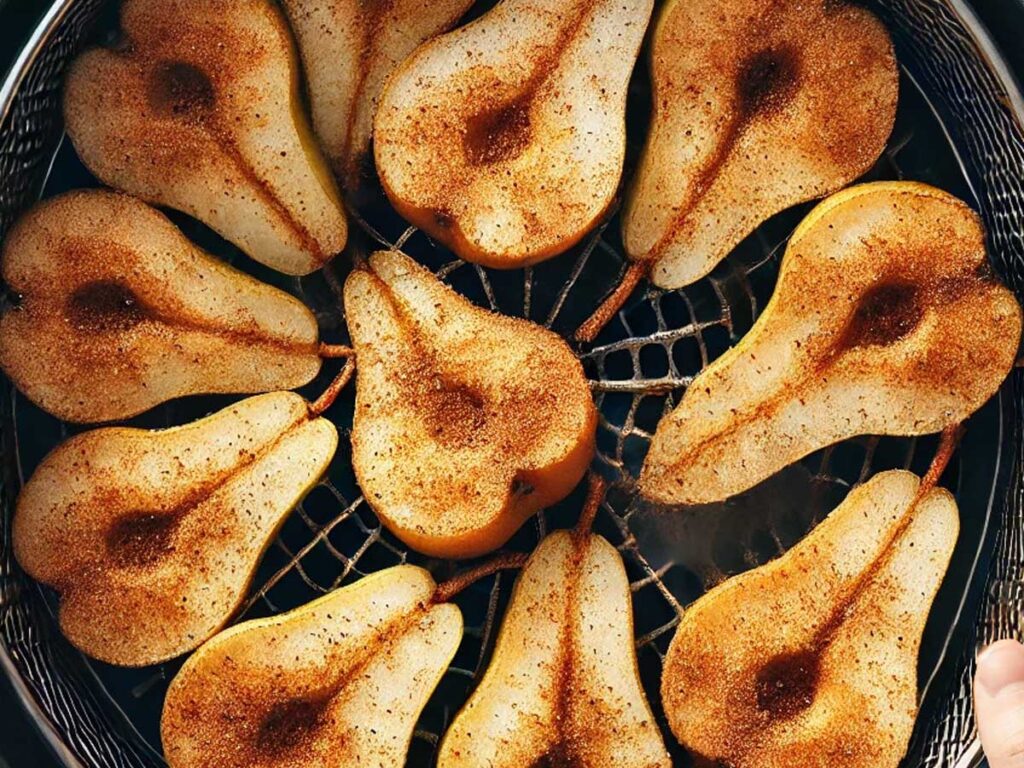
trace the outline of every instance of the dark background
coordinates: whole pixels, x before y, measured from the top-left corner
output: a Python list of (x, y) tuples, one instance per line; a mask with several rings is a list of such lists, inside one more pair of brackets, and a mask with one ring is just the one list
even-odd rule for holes
[[(58, 764), (38, 734), (36, 727), (25, 715), (8, 681), (0, 675), (0, 768), (58, 768)], [(986, 25), (1005, 56), (1020, 78), (1024, 80), (1024, 0), (972, 0), (971, 4)], [(50, 4), (41, 0), (0, 0), (0, 73), (6, 73), (30, 31)]]

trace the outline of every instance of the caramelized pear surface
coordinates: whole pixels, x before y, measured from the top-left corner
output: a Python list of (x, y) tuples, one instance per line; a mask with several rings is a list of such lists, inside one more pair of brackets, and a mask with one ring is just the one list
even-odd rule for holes
[(630, 585), (619, 553), (601, 536), (560, 531), (549, 535), (537, 548), (518, 580), (488, 670), (474, 694), (452, 724), (441, 745), (438, 768), (478, 767), (571, 766), (582, 768), (668, 768), (672, 764), (640, 683), (635, 650)]
[(694, 379), (678, 407), (660, 422), (641, 476), (641, 492), (664, 505), (716, 502), (747, 489), (813, 451), (859, 434), (922, 435), (962, 422), (996, 392), (1014, 364), (1021, 333), (1021, 310), (1014, 296), (992, 274), (986, 258), (985, 235), (979, 219), (963, 202), (935, 188), (904, 181), (861, 185), (830, 197), (809, 215), (792, 236), (771, 301), (746, 337)]
[(35, 207), (19, 221), (3, 242), (2, 267), (3, 281), (17, 297), (17, 304), (0, 315), (0, 366), (32, 401), (63, 420), (90, 423), (128, 418), (175, 397), (203, 393), (249, 393), (296, 388), (314, 379), (321, 366), (316, 319), (299, 301), (228, 266), (192, 245), (163, 215), (129, 196), (101, 191), (81, 191), (58, 196)]
[(394, 73), (382, 96), (375, 124), (375, 152), (380, 179), (395, 208), (407, 219), (456, 251), (462, 258), (502, 269), (528, 265), (561, 253), (580, 240), (608, 210), (618, 189), (625, 152), (625, 108), (627, 87), (652, 10), (653, 0), (504, 0), (475, 22), (425, 44)]
[(498, 548), (534, 513), (566, 496), (581, 479), (594, 453), (596, 413), (582, 366), (560, 336), (529, 322), (481, 310), (443, 284), (432, 273), (399, 252), (381, 252), (351, 274), (345, 286), (345, 305), (349, 329), (358, 357), (356, 409), (352, 434), (353, 466), (367, 501), (394, 534), (415, 550), (438, 557), (469, 558)]
[(472, 0), (394, 0), (390, 2), (366, 2), (362, 0), (283, 0), (283, 5), (296, 36), (309, 89), (314, 128), (329, 160), (349, 192), (359, 187), (369, 157), (373, 120), (381, 91), (388, 77), (421, 43), (451, 28), (472, 4)]
[(428, 572), (414, 566), (399, 566), (376, 573), (286, 614), (238, 625), (213, 638), (191, 657), (168, 689), (161, 725), (164, 753), (171, 768), (286, 768), (334, 768), (338, 766), (404, 767), (416, 720), (455, 653), (462, 636), (462, 615), (455, 605), (432, 602), (436, 587)]
[(644, 155), (631, 190), (624, 217), (624, 241), (629, 258), (650, 264), (652, 281), (664, 288), (677, 288), (703, 277), (760, 223), (787, 207), (835, 192), (868, 170), (881, 154), (894, 124), (898, 92), (898, 69), (890, 39), (882, 23), (866, 9), (841, 1), (673, 0), (664, 7), (654, 33), (651, 66), (654, 95), (653, 121)]
[(55, 588), (60, 594), (60, 629), (76, 647), (94, 658), (123, 666), (142, 666), (170, 659), (194, 648), (224, 626), (241, 603), (261, 555), (290, 510), (321, 477), (336, 450), (337, 432), (330, 422), (312, 415), (308, 403), (294, 393), (274, 393), (250, 398), (188, 426), (158, 431), (110, 427), (76, 435), (53, 451), (37, 469), (18, 497), (12, 531), (15, 557), (30, 576)]
[(944, 577), (960, 527), (954, 498), (943, 489), (922, 489), (919, 478), (905, 471), (882, 473), (852, 491), (846, 500), (802, 542), (773, 562), (726, 581), (692, 605), (683, 617), (666, 658), (662, 683), (663, 705), (673, 732), (685, 746), (712, 764), (748, 768), (897, 768), (906, 751), (918, 709), (917, 671), (920, 642), (934, 597)]
[(204, 222), (258, 261), (286, 273), (300, 275), (314, 271), (343, 249), (348, 231), (336, 186), (308, 125), (299, 90), (299, 65), (287, 24), (275, 4), (266, 0), (127, 0), (121, 5), (122, 40), (117, 48), (88, 50), (73, 63), (67, 77), (63, 102), (68, 133), (83, 162), (103, 182), (158, 204), (181, 210)]

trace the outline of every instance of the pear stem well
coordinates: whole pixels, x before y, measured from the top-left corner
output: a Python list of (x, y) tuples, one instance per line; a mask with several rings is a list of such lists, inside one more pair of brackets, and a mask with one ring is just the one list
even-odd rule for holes
[(435, 604), (448, 602), (464, 590), (481, 579), (503, 570), (520, 569), (525, 566), (530, 557), (527, 553), (504, 553), (496, 556), (490, 560), (467, 570), (438, 585), (432, 598)]
[(309, 404), (309, 409), (311, 416), (316, 417), (322, 416), (334, 403), (354, 375), (356, 366), (354, 354), (347, 357), (344, 367), (321, 395), (316, 400)]
[(580, 538), (589, 534), (591, 530), (598, 511), (607, 491), (607, 481), (592, 470), (588, 475), (588, 490), (584, 506), (574, 531), (574, 537)]
[(651, 273), (651, 261), (633, 261), (623, 273), (619, 283), (615, 288), (594, 312), (576, 331), (576, 340), (582, 344), (590, 344), (623, 306), (629, 297), (644, 278)]

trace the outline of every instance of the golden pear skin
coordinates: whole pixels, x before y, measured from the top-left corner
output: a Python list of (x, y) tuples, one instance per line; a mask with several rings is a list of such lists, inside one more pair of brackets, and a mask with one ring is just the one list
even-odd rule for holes
[(577, 766), (587, 768), (669, 768), (672, 764), (640, 683), (635, 650), (630, 585), (619, 552), (600, 536), (563, 531), (550, 534), (538, 547), (517, 581), (489, 668), (475, 692), (453, 722), (441, 745), (438, 768), (520, 768), (524, 766)]
[(918, 709), (917, 671), (920, 642), (934, 597), (943, 579), (959, 533), (957, 503), (945, 489), (922, 489), (919, 478), (905, 471), (883, 472), (852, 491), (844, 502), (805, 539), (779, 559), (724, 582), (692, 605), (683, 616), (666, 658), (662, 682), (663, 705), (672, 730), (682, 744), (711, 763), (743, 768), (897, 768), (906, 752)]
[(34, 473), (19, 495), (13, 521), (14, 554), (26, 573), (60, 592), (59, 626), (71, 642), (89, 656), (121, 666), (143, 666), (167, 660), (193, 649), (222, 628), (240, 605), (263, 552), (290, 511), (324, 473), (337, 447), (337, 430), (328, 420), (313, 417), (308, 403), (295, 393), (279, 392), (249, 398), (190, 425), (159, 431), (109, 427), (77, 435), (55, 449)]
[(501, 316), (476, 307), (439, 281), (431, 272), (399, 252), (380, 252), (349, 276), (344, 289), (348, 327), (359, 360), (351, 460), (367, 501), (391, 532), (413, 549), (435, 557), (472, 558), (500, 547), (533, 513), (567, 496), (585, 473), (595, 449), (596, 412), (582, 367), (561, 337), (528, 321)]
[(653, 0), (503, 0), (479, 20), (423, 45), (392, 75), (381, 99), (375, 126), (375, 152), (379, 176), (392, 203), (403, 216), (467, 260), (499, 268), (518, 268), (558, 255), (577, 243), (609, 209), (619, 186), (625, 151), (625, 110), (627, 87), (652, 10)]
[(3, 242), (2, 277), (19, 302), (0, 315), (0, 366), (28, 398), (60, 419), (84, 424), (128, 418), (178, 396), (205, 393), (249, 393), (296, 388), (310, 382), (321, 369), (317, 320), (299, 301), (228, 266), (194, 246), (160, 213), (128, 195), (96, 190), (73, 192), (42, 202), (21, 218)]
[(774, 295), (748, 335), (694, 379), (678, 407), (660, 422), (639, 481), (643, 495), (662, 504), (697, 504), (718, 501), (748, 489), (815, 450), (860, 434), (912, 436), (933, 433), (965, 420), (996, 392), (1014, 364), (1021, 332), (1021, 310), (1013, 294), (992, 275), (986, 256), (984, 230), (978, 217), (963, 202), (933, 187), (909, 182), (884, 182), (857, 186), (833, 196), (815, 208), (793, 234), (782, 263)]
[(894, 124), (898, 94), (898, 69), (891, 41), (883, 24), (870, 11), (853, 4), (823, 0), (672, 0), (663, 8), (653, 36), (651, 63), (654, 108), (652, 127), (624, 212), (624, 244), (631, 260), (649, 265), (651, 280), (663, 288), (679, 288), (704, 276), (762, 221), (791, 206), (835, 192), (868, 171), (883, 151)]
[(205, 223), (256, 260), (287, 274), (302, 275), (315, 271), (345, 247), (348, 228), (336, 185), (304, 115), (299, 86), (299, 63), (287, 23), (274, 3), (267, 0), (126, 0), (121, 4), (122, 43), (115, 49), (91, 49), (72, 64), (65, 84), (64, 109), (68, 133), (84, 164), (105, 183), (154, 203), (181, 210)]
[(328, 159), (349, 192), (358, 187), (369, 155), (374, 117), (380, 94), (388, 77), (421, 43), (451, 28), (472, 4), (472, 0), (398, 0), (370, 3), (360, 0), (283, 0), (283, 5), (295, 34), (302, 59), (310, 96), (313, 124)]
[(430, 574), (420, 568), (404, 565), (383, 570), (286, 614), (233, 626), (201, 647), (186, 663), (169, 688), (160, 725), (164, 754), (171, 768), (335, 768), (339, 766), (403, 768), (417, 718), (452, 659), (462, 638), (462, 616), (457, 606), (433, 601), (436, 587)]

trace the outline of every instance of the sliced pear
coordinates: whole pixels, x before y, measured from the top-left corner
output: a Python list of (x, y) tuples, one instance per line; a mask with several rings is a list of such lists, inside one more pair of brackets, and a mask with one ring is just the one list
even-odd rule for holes
[(398, 566), (376, 573), (287, 614), (237, 625), (214, 638), (191, 657), (169, 687), (160, 728), (165, 756), (171, 768), (277, 766), (402, 768), (417, 718), (457, 650), (462, 636), (462, 616), (457, 606), (434, 601), (435, 584), (428, 572), (413, 566)]
[(794, 233), (784, 257), (775, 293), (749, 334), (693, 381), (678, 407), (659, 424), (639, 482), (644, 495), (665, 505), (715, 502), (745, 490), (815, 450), (859, 434), (918, 435), (937, 432), (968, 417), (995, 393), (1014, 363), (1021, 332), (1021, 310), (1013, 294), (993, 277), (986, 258), (984, 231), (979, 219), (963, 202), (935, 188), (916, 183), (890, 182), (857, 186), (832, 197), (817, 207)]
[(124, 42), (116, 49), (93, 49), (80, 56), (71, 66), (65, 86), (64, 109), (68, 133), (85, 165), (104, 182), (154, 203), (181, 210), (201, 220), (258, 261), (288, 274), (302, 275), (316, 270), (344, 248), (348, 229), (337, 189), (304, 115), (299, 88), (299, 65), (287, 25), (276, 5), (268, 0), (209, 0), (199, 3), (176, 0), (126, 0), (120, 8)]
[(475, 767), (518, 768), (525, 766), (620, 766), (624, 768), (668, 768), (672, 764), (640, 683), (634, 641), (630, 585), (619, 553), (601, 536), (560, 531), (549, 535), (537, 548), (517, 582), (489, 668), (476, 691), (453, 722), (442, 743), (438, 762), (439, 768)]
[(166, 660), (193, 649), (223, 627), (240, 604), (261, 556), (291, 509), (319, 479), (336, 451), (337, 433), (331, 422), (315, 416), (308, 403), (296, 394), (280, 392), (250, 398), (188, 426), (159, 431), (110, 427), (81, 434), (62, 444), (45, 459), (19, 495), (13, 522), (13, 542), (16, 559), (30, 576), (55, 588), (61, 595), (60, 628), (75, 646), (94, 658), (123, 666), (142, 666)]
[(283, 5), (295, 34), (301, 54), (310, 96), (313, 124), (327, 157), (349, 191), (358, 187), (369, 154), (373, 120), (381, 91), (387, 78), (421, 43), (451, 28), (472, 4), (472, 0), (399, 0), (383, 3), (368, 3), (363, 0), (283, 0)]
[(432, 273), (397, 251), (372, 255), (367, 265), (352, 272), (345, 286), (345, 304), (349, 329), (359, 360), (356, 407), (352, 435), (353, 467), (367, 501), (389, 529), (414, 550), (438, 557), (468, 558), (499, 548), (534, 512), (565, 497), (580, 481), (594, 454), (596, 413), (582, 366), (561, 338), (532, 323), (481, 310), (440, 282)]
[(381, 98), (375, 125), (375, 151), (379, 176), (392, 203), (403, 216), (467, 260), (500, 268), (520, 267), (557, 255), (579, 241), (609, 209), (620, 183), (625, 149), (625, 108), (627, 87), (652, 10), (652, 0), (504, 0), (475, 22), (424, 45), (393, 74)]
[(624, 243), (630, 259), (646, 264), (656, 285), (675, 289), (703, 277), (760, 223), (783, 209), (839, 190), (869, 169), (882, 152), (894, 124), (898, 92), (898, 70), (890, 37), (881, 22), (864, 7), (827, 0), (782, 3), (764, 0), (671, 0), (661, 13), (654, 36), (651, 64), (655, 110), (647, 144), (624, 214)]
[(776, 561), (726, 581), (692, 605), (682, 619), (667, 655), (662, 682), (663, 705), (673, 732), (686, 747), (714, 764), (745, 768), (897, 768), (906, 751), (918, 709), (916, 680), (920, 642), (932, 603), (945, 573), (959, 533), (956, 500), (945, 490), (922, 487), (918, 477), (904, 471), (882, 473), (851, 492), (846, 500), (804, 540)]
[(299, 387), (311, 381), (321, 369), (317, 320), (299, 301), (226, 265), (192, 245), (162, 214), (125, 195), (95, 190), (69, 193), (37, 205), (17, 223), (3, 243), (2, 262), (3, 281), (17, 297), (17, 304), (0, 314), (0, 366), (34, 403), (65, 421), (91, 423), (128, 418), (175, 397), (204, 393), (250, 393)]

